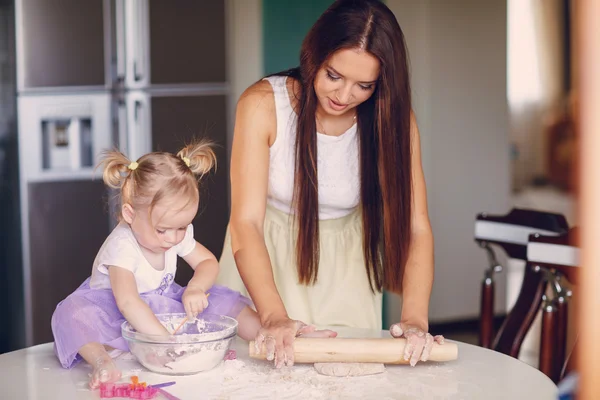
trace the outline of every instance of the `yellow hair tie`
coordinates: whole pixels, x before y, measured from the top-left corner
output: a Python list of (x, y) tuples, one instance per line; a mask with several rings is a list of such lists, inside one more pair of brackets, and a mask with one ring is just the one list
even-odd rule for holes
[(184, 157), (181, 157), (183, 161), (184, 161), (188, 168), (189, 166), (190, 168), (190, 159), (188, 157), (182, 156)]
[(138, 163), (134, 161), (129, 164), (127, 168), (132, 171), (136, 170), (137, 169), (139, 165)]

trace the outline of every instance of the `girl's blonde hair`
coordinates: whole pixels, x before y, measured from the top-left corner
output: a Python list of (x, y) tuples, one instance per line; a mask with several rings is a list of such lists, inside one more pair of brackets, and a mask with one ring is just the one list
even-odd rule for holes
[(154, 152), (145, 155), (133, 162), (119, 150), (106, 151), (102, 153), (101, 160), (98, 166), (103, 167), (103, 179), (106, 185), (112, 188), (120, 190), (121, 205), (130, 203), (134, 208), (149, 207), (150, 214), (155, 205), (165, 198), (177, 198), (188, 199), (188, 203), (199, 200), (198, 181), (216, 165), (216, 157), (212, 148), (214, 144), (207, 140), (197, 140), (186, 146), (176, 154), (165, 152)]

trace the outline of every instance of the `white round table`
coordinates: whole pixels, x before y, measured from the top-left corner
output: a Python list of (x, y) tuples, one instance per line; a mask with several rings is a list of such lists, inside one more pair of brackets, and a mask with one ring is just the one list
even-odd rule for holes
[[(353, 378), (337, 378), (318, 375), (311, 365), (302, 365), (276, 370), (267, 362), (248, 359), (248, 343), (238, 338), (234, 345), (238, 360), (226, 361), (213, 370), (192, 376), (176, 377), (151, 373), (141, 367), (129, 353), (124, 354), (116, 360), (122, 369), (125, 382), (131, 375), (138, 375), (140, 380), (152, 384), (174, 381), (178, 382), (165, 390), (183, 400), (192, 399), (278, 399), (293, 398), (314, 400), (319, 399), (509, 399), (557, 399), (558, 388), (551, 380), (539, 371), (511, 357), (479, 347), (458, 342), (458, 360), (445, 363), (420, 363), (416, 367), (402, 366), (388, 366), (383, 374)], [(23, 400), (59, 399), (64, 400), (87, 399), (100, 399), (99, 392), (89, 390), (87, 386), (90, 367), (81, 363), (69, 371), (61, 368), (53, 352), (53, 345), (50, 343), (0, 355), (0, 399)], [(387, 333), (338, 328), (341, 337), (360, 337), (387, 336)]]

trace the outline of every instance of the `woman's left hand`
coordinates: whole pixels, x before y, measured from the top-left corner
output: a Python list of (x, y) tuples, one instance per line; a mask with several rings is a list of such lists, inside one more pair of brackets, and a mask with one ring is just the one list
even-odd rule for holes
[(415, 366), (418, 361), (427, 361), (431, 352), (434, 342), (440, 344), (444, 344), (444, 337), (440, 335), (434, 336), (420, 328), (406, 323), (401, 322), (390, 327), (390, 333), (394, 338), (406, 338), (406, 344), (403, 357), (406, 361), (410, 361), (410, 366)]

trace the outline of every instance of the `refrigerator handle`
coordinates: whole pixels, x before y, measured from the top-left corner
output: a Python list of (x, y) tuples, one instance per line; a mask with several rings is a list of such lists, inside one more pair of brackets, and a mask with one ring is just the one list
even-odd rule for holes
[(127, 151), (131, 159), (134, 160), (151, 151), (151, 132), (150, 109), (150, 103), (147, 94), (139, 92), (134, 92), (129, 94), (128, 106), (129, 110), (128, 114), (127, 133)]
[(143, 76), (138, 70), (138, 62), (136, 61), (134, 61), (133, 68), (134, 80), (137, 82), (139, 82), (143, 80)]
[(115, 0), (115, 21), (116, 43), (116, 66), (117, 82), (123, 84), (125, 81), (127, 67), (126, 46), (127, 37), (126, 30), (126, 12), (124, 0)]
[(148, 85), (149, 69), (149, 0), (131, 0), (129, 1), (124, 1), (125, 19), (124, 17), (127, 67), (127, 72), (129, 76), (127, 80), (128, 84), (134, 88), (139, 88)]
[(140, 100), (135, 100), (134, 105), (134, 119), (136, 123), (139, 123), (139, 117), (140, 109), (142, 106), (142, 104)]
[(149, 72), (149, 42), (150, 38), (149, 29), (149, 0), (138, 0), (138, 14), (139, 18), (137, 21), (137, 54), (134, 63), (133, 75), (135, 82), (144, 85), (148, 84), (146, 77)]
[(127, 116), (127, 105), (125, 99), (118, 99), (117, 102), (117, 122), (116, 120), (118, 135), (118, 148), (126, 155), (129, 151), (129, 146), (127, 134), (128, 125)]

